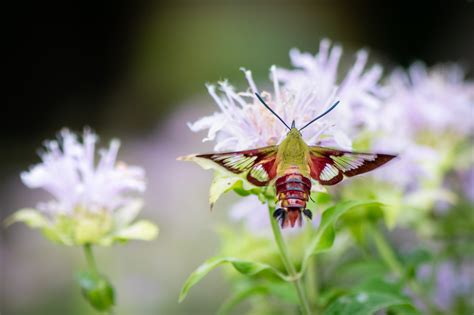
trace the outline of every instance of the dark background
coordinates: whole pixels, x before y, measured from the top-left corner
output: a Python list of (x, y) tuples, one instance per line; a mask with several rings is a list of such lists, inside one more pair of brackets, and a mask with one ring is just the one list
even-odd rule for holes
[[(12, 73), (6, 76), (11, 87), (6, 91), (8, 100), (2, 112), (0, 140), (1, 146), (8, 154), (1, 155), (1, 174), (32, 160), (31, 151), (38, 147), (42, 140), (49, 137), (64, 125), (79, 130), (86, 124), (120, 136), (125, 133), (142, 134), (157, 124), (173, 106), (193, 94), (204, 92), (203, 82), (214, 81), (237, 71), (239, 65), (248, 63), (253, 56), (267, 61), (276, 47), (254, 44), (252, 38), (247, 40), (253, 47), (225, 47), (215, 57), (230, 61), (216, 63), (233, 66), (216, 68), (213, 54), (220, 46), (220, 42), (236, 42), (231, 36), (242, 37), (251, 35), (237, 30), (211, 35), (202, 32), (202, 43), (209, 51), (209, 58), (200, 58), (191, 50), (180, 52), (184, 58), (175, 64), (176, 72), (188, 68), (190, 73), (177, 78), (173, 75), (173, 67), (167, 67), (162, 80), (166, 81), (168, 77), (175, 82), (164, 84), (157, 82), (156, 86), (142, 87), (136, 73), (136, 60), (141, 55), (137, 50), (154, 19), (162, 19), (181, 11), (189, 15), (217, 11), (213, 18), (221, 18), (224, 25), (238, 22), (249, 25), (257, 42), (267, 31), (262, 25), (266, 20), (276, 19), (282, 24), (303, 23), (308, 34), (282, 35), (282, 46), (307, 48), (316, 52), (321, 31), (317, 26), (316, 18), (320, 12), (329, 12), (327, 23), (335, 27), (324, 29), (324, 35), (347, 46), (368, 47), (373, 52), (382, 52), (388, 63), (406, 65), (415, 60), (422, 60), (430, 64), (445, 61), (458, 61), (472, 68), (474, 52), (473, 46), (474, 14), (472, 2), (444, 3), (414, 1), (409, 4), (392, 0), (388, 6), (364, 1), (359, 3), (321, 1), (316, 4), (305, 3), (287, 4), (280, 2), (269, 5), (262, 3), (250, 5), (180, 3), (176, 4), (137, 2), (86, 1), (71, 3), (51, 3), (37, 2), (17, 4), (15, 9), (5, 13), (11, 20), (6, 31), (13, 41), (6, 46), (9, 57), (5, 60)], [(173, 46), (173, 40), (193, 31), (193, 16), (181, 19), (166, 29), (159, 30), (155, 35), (163, 46)], [(211, 69), (202, 75), (193, 73), (193, 63), (202, 63), (201, 68)], [(305, 12), (303, 21), (291, 21), (293, 11)], [(155, 60), (158, 66), (169, 62), (166, 52)], [(276, 52), (276, 61), (285, 60), (288, 49)], [(267, 69), (267, 63), (257, 67), (257, 71)], [(313, 39), (310, 33), (315, 26)]]

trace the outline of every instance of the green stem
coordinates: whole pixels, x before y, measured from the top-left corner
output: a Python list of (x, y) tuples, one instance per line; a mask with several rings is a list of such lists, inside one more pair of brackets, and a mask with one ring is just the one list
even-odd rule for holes
[[(305, 276), (305, 285), (310, 305), (313, 309), (317, 309), (318, 305), (318, 301), (317, 299), (319, 295), (318, 277), (318, 273), (317, 260), (315, 256), (311, 256), (308, 260), (307, 268)], [(312, 225), (308, 224), (306, 228), (307, 235), (308, 241), (311, 240), (314, 233), (314, 229)]]
[[(375, 242), (376, 247), (379, 254), (382, 259), (385, 263), (398, 277), (403, 278), (404, 276), (404, 268), (401, 262), (397, 258), (392, 248), (388, 242), (385, 236), (374, 226), (370, 225), (371, 234)], [(441, 314), (437, 308), (424, 293), (422, 288), (420, 286), (415, 280), (411, 279), (407, 279), (408, 285), (411, 289), (423, 302), (428, 308), (432, 314)]]
[(269, 206), (269, 212), (272, 229), (276, 243), (280, 252), (280, 256), (287, 271), (293, 280), (299, 299), (301, 303), (301, 309), (303, 314), (311, 314), (311, 312), (307, 297), (301, 280), (301, 276), (297, 273), (295, 268), (290, 258), (288, 250), (282, 236), (280, 228), (277, 221), (272, 217), (273, 212), (274, 208)]
[(95, 261), (94, 255), (93, 253), (91, 244), (85, 244), (84, 247), (84, 251), (89, 269), (93, 272), (97, 274), (98, 272)]
[(317, 267), (317, 263), (315, 258), (313, 255), (313, 257), (309, 259), (309, 261), (306, 275), (305, 276), (305, 282), (309, 300), (311, 305), (314, 306), (318, 305), (317, 304), (318, 290)]

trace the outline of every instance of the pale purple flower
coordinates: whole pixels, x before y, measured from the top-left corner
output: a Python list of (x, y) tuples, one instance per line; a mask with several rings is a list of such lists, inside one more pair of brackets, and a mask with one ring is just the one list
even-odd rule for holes
[[(434, 303), (443, 310), (449, 310), (454, 305), (456, 298), (461, 297), (472, 301), (472, 294), (474, 291), (474, 283), (472, 280), (474, 276), (474, 267), (471, 263), (467, 262), (460, 264), (455, 264), (449, 261), (445, 261), (437, 266), (434, 273), (434, 289), (432, 293), (432, 298)], [(433, 272), (433, 266), (423, 265), (418, 272), (418, 278), (422, 280), (430, 279)]]
[(399, 69), (393, 72), (389, 79), (388, 86), (390, 95), (386, 108), (391, 107), (391, 111), (397, 110), (401, 112), (397, 121), (389, 118), (383, 123), (395, 125), (389, 127), (393, 128), (406, 121), (403, 126), (413, 133), (424, 131), (428, 131), (435, 134), (440, 134), (451, 131), (457, 132), (464, 136), (472, 131), (474, 124), (473, 120), (474, 108), (474, 82), (465, 81), (463, 69), (456, 64), (446, 65), (440, 65), (429, 69), (420, 61), (410, 66), (406, 72)]
[(73, 214), (76, 209), (85, 210), (89, 212), (96, 212), (101, 211), (112, 212), (118, 208), (125, 207), (135, 200), (134, 195), (144, 193), (145, 187), (144, 169), (134, 166), (128, 166), (124, 163), (115, 161), (120, 144), (118, 140), (112, 140), (108, 149), (99, 150), (100, 159), (96, 165), (95, 158), (95, 145), (99, 137), (86, 128), (80, 141), (78, 136), (64, 128), (60, 133), (58, 140), (53, 140), (45, 142), (45, 151), (40, 154), (42, 162), (33, 166), (29, 171), (21, 173), (21, 178), (24, 184), (30, 188), (42, 188), (52, 195), (53, 200), (38, 205), (38, 209), (51, 214)]
[[(466, 170), (459, 171), (459, 175), (465, 196), (472, 202), (474, 202), (474, 165), (470, 165), (472, 166)], [(474, 161), (471, 161), (471, 163), (474, 163)]]
[(387, 81), (385, 89), (388, 96), (385, 100), (385, 105), (381, 107), (378, 113), (379, 119), (378, 131), (373, 141), (373, 150), (399, 153), (399, 159), (393, 162), (390, 169), (383, 169), (373, 173), (374, 176), (393, 183), (405, 190), (412, 190), (420, 186), (424, 182), (434, 180), (441, 186), (442, 165), (447, 163), (452, 150), (461, 141), (466, 141), (473, 129), (474, 93), (474, 83), (464, 80), (464, 74), (458, 65), (438, 66), (428, 70), (422, 63), (415, 63), (405, 72), (399, 69), (393, 72)]
[(253, 195), (249, 195), (249, 196), (242, 198), (230, 207), (230, 217), (236, 221), (243, 221), (246, 228), (250, 231), (255, 234), (260, 234), (262, 233), (267, 234), (270, 230), (270, 217), (268, 213), (268, 206), (260, 201), (257, 196)]
[(249, 85), (248, 91), (238, 92), (226, 81), (219, 82), (218, 86), (208, 85), (208, 90), (220, 110), (212, 115), (202, 118), (188, 126), (194, 131), (208, 130), (208, 134), (204, 141), (216, 141), (215, 151), (242, 150), (277, 144), (285, 137), (288, 131), (285, 126), (260, 104), (254, 93), (259, 92), (270, 106), (290, 125), (294, 120), (298, 128), (323, 112), (337, 100), (341, 101), (337, 115), (327, 115), (303, 131), (303, 138), (310, 145), (318, 144), (350, 149), (352, 144), (350, 135), (361, 127), (373, 126), (374, 117), (372, 113), (379, 105), (379, 87), (377, 82), (381, 74), (381, 67), (375, 66), (364, 72), (367, 56), (365, 51), (358, 52), (355, 63), (342, 80), (337, 77), (339, 59), (342, 52), (339, 46), (329, 49), (330, 45), (329, 40), (322, 40), (320, 53), (314, 56), (293, 50), (291, 56), (292, 62), (297, 69), (293, 70), (280, 69), (274, 66), (270, 69), (273, 92), (260, 90), (255, 83), (249, 70), (243, 69)]
[(364, 50), (358, 50), (355, 62), (343, 77), (338, 76), (338, 68), (340, 59), (342, 55), (342, 48), (338, 45), (331, 47), (331, 43), (327, 38), (320, 42), (319, 52), (315, 55), (295, 49), (290, 50), (291, 63), (296, 69), (279, 69), (279, 77), (285, 88), (309, 99), (307, 107), (317, 107), (320, 102), (334, 98), (341, 102), (336, 115), (337, 126), (349, 134), (360, 131), (361, 126), (373, 130), (377, 125), (376, 109), (380, 107), (384, 92), (379, 84), (382, 74), (382, 67), (376, 64), (367, 69), (368, 52)]

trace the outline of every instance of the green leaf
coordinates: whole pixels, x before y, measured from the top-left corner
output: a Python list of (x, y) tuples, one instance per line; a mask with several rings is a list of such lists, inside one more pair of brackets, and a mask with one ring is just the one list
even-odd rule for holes
[(226, 176), (219, 172), (215, 172), (210, 188), (209, 197), (209, 201), (211, 210), (216, 202), (220, 197), (224, 193), (232, 190), (237, 183), (242, 181), (241, 177), (235, 176)]
[(302, 273), (306, 268), (309, 260), (311, 256), (327, 250), (331, 248), (335, 239), (335, 230), (334, 226), (337, 220), (341, 215), (354, 208), (364, 206), (368, 206), (381, 203), (374, 201), (343, 201), (325, 210), (322, 215), (321, 223), (317, 231), (311, 239), (308, 246), (305, 251), (301, 269)]
[(383, 278), (386, 274), (390, 272), (386, 264), (378, 259), (370, 259), (365, 257), (361, 260), (355, 260), (353, 259), (337, 267), (338, 277), (344, 279), (352, 283), (363, 281), (365, 279), (367, 279), (367, 275), (370, 275), (372, 277), (378, 277)]
[(249, 186), (248, 190), (255, 186), (252, 185), (245, 180), (243, 176), (234, 174), (230, 172), (224, 168), (213, 162), (207, 159), (201, 158), (194, 155), (179, 157), (178, 160), (185, 161), (191, 161), (196, 163), (204, 169), (211, 169), (215, 170), (213, 180), (211, 184), (209, 196), (209, 201), (211, 210), (216, 202), (222, 194), (231, 190), (235, 187), (234, 185), (238, 182), (242, 182), (241, 186)]
[(111, 309), (115, 303), (115, 297), (114, 290), (112, 286), (106, 278), (106, 277), (92, 271), (86, 271), (77, 274), (76, 278), (81, 288), (81, 291), (84, 297), (96, 310), (101, 311), (106, 311)]
[(218, 315), (223, 315), (227, 314), (237, 305), (249, 298), (258, 295), (269, 295), (268, 289), (264, 286), (252, 286), (245, 289), (241, 290), (232, 296), (226, 301), (222, 305), (217, 312)]
[(232, 190), (236, 191), (239, 195), (244, 196), (251, 194), (257, 194), (262, 190), (249, 183), (240, 176), (234, 174), (230, 175), (229, 174), (216, 171), (214, 174), (213, 180), (211, 184), (209, 195), (209, 202), (212, 210), (214, 205), (221, 195)]
[(366, 278), (363, 282), (353, 288), (357, 291), (364, 292), (373, 292), (390, 294), (402, 297), (400, 298), (405, 298), (402, 293), (403, 285), (401, 282), (395, 281), (391, 281), (389, 282), (382, 279), (381, 277), (375, 276), (371, 274), (366, 274)]
[(416, 314), (416, 310), (411, 304), (410, 300), (395, 294), (376, 292), (363, 292), (354, 293), (346, 295), (340, 297), (328, 306), (323, 315), (343, 315), (347, 314), (356, 315), (369, 315), (389, 307), (398, 306), (402, 306), (406, 309), (412, 311), (413, 314)]
[(25, 208), (17, 211), (10, 216), (5, 220), (5, 225), (8, 226), (18, 222), (22, 222), (28, 226), (32, 228), (41, 228), (48, 227), (50, 224), (46, 217), (38, 211), (34, 209), (29, 208)]
[(147, 220), (140, 220), (136, 222), (121, 230), (114, 234), (113, 238), (117, 240), (127, 240), (131, 239), (140, 240), (152, 240), (158, 236), (159, 230), (157, 226), (153, 223)]
[(188, 278), (183, 286), (179, 296), (179, 302), (183, 301), (191, 288), (200, 281), (211, 271), (222, 264), (230, 263), (236, 270), (242, 274), (249, 276), (255, 275), (263, 271), (267, 271), (272, 273), (285, 281), (289, 280), (287, 276), (271, 266), (270, 265), (256, 262), (248, 261), (232, 257), (214, 257), (209, 259), (199, 266)]
[(234, 190), (239, 194), (245, 196), (251, 193), (258, 194), (261, 190), (261, 189), (253, 185), (246, 180), (246, 173), (240, 174), (235, 174), (230, 172), (218, 164), (206, 159), (198, 157), (194, 155), (179, 157), (178, 160), (185, 161), (191, 161), (196, 163), (204, 169), (211, 169), (215, 170), (213, 180), (211, 184), (209, 196), (209, 200), (211, 211), (214, 205), (221, 195), (229, 191)]
[(294, 286), (293, 282), (273, 281), (269, 281), (264, 284), (270, 294), (276, 297), (280, 300), (296, 305), (300, 305), (300, 301)]

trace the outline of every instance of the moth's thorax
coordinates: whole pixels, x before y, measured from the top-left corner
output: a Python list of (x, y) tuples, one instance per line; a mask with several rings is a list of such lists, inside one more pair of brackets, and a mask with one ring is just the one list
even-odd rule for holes
[(286, 137), (279, 146), (277, 156), (278, 163), (277, 174), (279, 176), (283, 176), (284, 174), (288, 174), (289, 170), (292, 169), (303, 174), (305, 176), (309, 175), (308, 161), (309, 155), (309, 149), (308, 147), (302, 138), (301, 134), (296, 128), (292, 128)]

